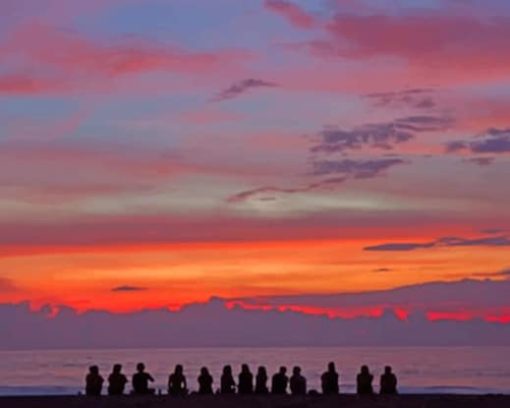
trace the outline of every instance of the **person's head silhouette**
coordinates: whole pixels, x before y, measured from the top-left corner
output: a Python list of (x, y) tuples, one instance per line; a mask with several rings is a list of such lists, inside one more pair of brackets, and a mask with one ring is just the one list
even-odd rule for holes
[(386, 373), (384, 374), (391, 374), (392, 372), (392, 367), (390, 366), (385, 366), (384, 372)]
[(258, 369), (258, 373), (262, 375), (265, 375), (266, 373), (266, 368), (263, 366), (259, 366)]
[(202, 367), (200, 371), (201, 373), (201, 375), (206, 376), (204, 375), (209, 375), (209, 372), (207, 367)]
[(249, 366), (246, 364), (242, 364), (241, 368), (241, 372), (244, 373), (248, 373), (249, 371)]
[(138, 363), (137, 366), (137, 371), (141, 373), (142, 372), (144, 372), (145, 368), (145, 367), (144, 363)]
[(363, 365), (361, 368), (361, 373), (365, 375), (369, 374), (369, 369), (367, 365)]
[(174, 372), (179, 375), (183, 373), (183, 366), (181, 364), (177, 364), (175, 367)]
[(281, 366), (279, 370), (280, 374), (284, 374), (282, 375), (286, 374), (287, 369), (286, 368), (285, 366)]
[(119, 374), (120, 373), (122, 369), (122, 365), (120, 364), (115, 364), (113, 367), (113, 372), (117, 374)]
[(99, 373), (99, 369), (97, 365), (92, 365), (94, 366), (90, 366), (89, 369), (90, 374), (97, 375)]
[(335, 372), (336, 370), (335, 363), (333, 362), (329, 362), (328, 367), (328, 371), (331, 372)]
[(299, 366), (295, 366), (294, 368), (293, 366), (293, 374), (296, 375), (300, 375), (301, 373), (301, 368)]
[(232, 373), (232, 367), (229, 365), (225, 365), (223, 368), (223, 374), (227, 375), (231, 375)]

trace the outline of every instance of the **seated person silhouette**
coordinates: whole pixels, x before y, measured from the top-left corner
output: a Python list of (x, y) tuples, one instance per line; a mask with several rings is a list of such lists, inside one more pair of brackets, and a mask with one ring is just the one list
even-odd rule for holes
[(86, 377), (86, 396), (101, 396), (102, 386), (104, 381), (103, 377), (99, 374), (99, 370), (98, 366), (94, 365), (89, 367), (89, 372)]
[(286, 374), (286, 367), (282, 366), (281, 366), (278, 373), (274, 374), (272, 378), (272, 382), (271, 391), (272, 394), (286, 394), (287, 384), (288, 386), (288, 378)]
[(306, 381), (305, 377), (301, 374), (301, 369), (298, 365), (293, 368), (293, 373), (291, 377), (290, 378), (290, 386), (291, 394), (294, 395), (306, 395), (307, 387)]
[(178, 363), (175, 367), (174, 372), (169, 376), (168, 383), (168, 394), (172, 396), (183, 396), (187, 395), (187, 388), (186, 379), (183, 372), (183, 366)]
[(150, 394), (154, 394), (155, 390), (148, 387), (149, 382), (154, 382), (154, 378), (150, 374), (145, 372), (145, 365), (142, 363), (137, 363), (137, 373), (133, 374), (132, 381), (133, 393), (136, 394), (145, 395)]
[(368, 366), (364, 365), (361, 368), (360, 372), (357, 376), (357, 395), (369, 395), (373, 394), (373, 386), (372, 388), (373, 375), (369, 371)]
[(249, 368), (247, 364), (242, 364), (241, 371), (238, 378), (239, 378), (238, 385), (238, 393), (241, 394), (249, 394), (253, 393), (253, 376), (249, 369)]
[(206, 367), (202, 367), (200, 373), (199, 378), (198, 376), (199, 389), (198, 393), (204, 395), (213, 394), (213, 390), (212, 386), (213, 382), (213, 378)]
[(392, 368), (390, 366), (386, 366), (384, 372), (380, 378), (380, 394), (393, 395), (398, 394), (397, 387), (397, 379), (396, 375), (392, 372)]
[(334, 362), (330, 362), (328, 365), (328, 370), (321, 375), (321, 381), (322, 393), (326, 395), (337, 394), (339, 393), (339, 375), (336, 370)]
[(122, 364), (114, 364), (112, 371), (108, 378), (108, 395), (122, 395), (124, 392), (125, 386), (128, 381), (126, 376), (121, 372), (122, 368)]
[(267, 382), (268, 378), (266, 368), (263, 366), (259, 366), (258, 369), (256, 377), (255, 392), (257, 394), (268, 394), (269, 392), (267, 385)]
[(232, 369), (230, 365), (225, 365), (222, 372), (220, 390), (221, 394), (234, 394), (236, 390), (236, 386), (232, 373)]

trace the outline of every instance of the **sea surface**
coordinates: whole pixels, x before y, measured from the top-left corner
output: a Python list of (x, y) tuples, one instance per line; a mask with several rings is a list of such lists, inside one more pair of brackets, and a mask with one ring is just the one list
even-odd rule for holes
[(341, 392), (353, 393), (356, 374), (361, 364), (368, 364), (374, 376), (374, 384), (377, 392), (379, 375), (386, 364), (392, 365), (399, 380), (400, 393), (462, 393), (467, 394), (510, 393), (510, 347), (459, 348), (423, 347), (388, 348), (361, 348), (340, 347), (336, 348), (245, 348), (89, 350), (17, 351), (0, 351), (0, 395), (26, 395), (77, 394), (83, 391), (84, 379), (89, 365), (98, 364), (105, 379), (114, 363), (123, 363), (125, 373), (130, 376), (135, 370), (136, 363), (143, 361), (156, 380), (155, 386), (164, 393), (168, 376), (175, 364), (184, 364), (189, 390), (196, 390), (196, 379), (201, 366), (208, 366), (214, 378), (214, 386), (218, 386), (221, 369), (224, 364), (231, 364), (236, 374), (242, 363), (248, 363), (254, 373), (258, 365), (265, 365), (271, 376), (281, 364), (287, 366), (290, 371), (294, 365), (300, 365), (308, 382), (308, 389), (319, 389), (319, 378), (329, 361), (334, 361), (340, 374)]

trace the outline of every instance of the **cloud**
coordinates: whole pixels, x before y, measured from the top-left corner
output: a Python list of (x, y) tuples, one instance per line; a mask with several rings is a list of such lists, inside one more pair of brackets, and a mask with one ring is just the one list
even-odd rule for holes
[(235, 98), (253, 89), (260, 88), (276, 87), (277, 85), (271, 82), (265, 81), (259, 79), (249, 78), (237, 82), (233, 84), (229, 87), (218, 94), (213, 100), (217, 102)]
[(364, 251), (409, 251), (421, 249), (440, 247), (467, 247), (482, 246), (499, 247), (510, 246), (510, 238), (504, 235), (497, 236), (493, 236), (477, 238), (444, 237), (442, 237), (434, 241), (422, 243), (411, 243), (403, 242), (387, 243), (365, 247)]
[[(321, 55), (355, 58), (396, 57), (407, 61), (416, 67), (432, 69), (450, 69), (458, 72), (460, 68), (469, 73), (489, 73), (508, 76), (508, 72), (504, 71), (510, 60), (509, 55), (505, 52), (507, 45), (505, 40), (510, 34), (509, 17), (485, 18), (445, 12), (440, 14), (421, 10), (421, 13), (402, 13), (389, 15), (369, 13), (358, 14), (338, 13), (323, 26), (325, 37), (308, 43), (311, 49)], [(469, 36), (461, 35), (465, 32), (470, 32)]]
[[(87, 79), (94, 79), (96, 86), (103, 86), (117, 77), (150, 72), (162, 72), (189, 75), (209, 72), (214, 69), (223, 68), (244, 58), (247, 54), (233, 50), (223, 50), (211, 52), (195, 52), (178, 46), (167, 44), (159, 44), (141, 39), (125, 39), (107, 44), (96, 42), (71, 31), (59, 30), (50, 26), (34, 23), (23, 25), (12, 32), (0, 45), (0, 55), (5, 69), (12, 73), (0, 80), (0, 92), (9, 93), (38, 93), (51, 90), (58, 91), (91, 85)], [(46, 76), (44, 81), (31, 72), (44, 72)], [(7, 84), (7, 80), (11, 80), (11, 85)], [(23, 61), (22, 66), (18, 61)]]
[(475, 137), (470, 140), (458, 140), (450, 142), (446, 144), (446, 153), (453, 153), (465, 151), (475, 154), (505, 154), (510, 153), (510, 128), (502, 129), (491, 128), (481, 135)]
[(375, 272), (380, 273), (391, 272), (392, 270), (391, 268), (381, 267), (382, 268), (377, 268), (372, 271)]
[[(271, 194), (291, 194), (302, 193), (321, 189), (325, 187), (337, 185), (343, 183), (346, 179), (342, 177), (337, 178), (331, 178), (305, 185), (301, 187), (289, 188), (276, 187), (270, 186), (257, 188), (240, 192), (233, 195), (227, 198), (227, 202), (232, 203), (236, 203), (246, 201), (256, 196)], [(262, 197), (259, 199), (264, 200), (269, 197)]]
[(128, 285), (124, 285), (122, 286), (118, 286), (111, 289), (112, 292), (137, 292), (149, 290), (145, 287), (135, 286)]
[[(34, 312), (27, 303), (15, 304), (0, 304), (1, 349), (88, 348), (253, 346), (427, 345), (507, 345), (510, 339), (510, 322), (508, 297), (510, 281), (466, 280), (454, 282), (436, 282), (363, 293), (343, 293), (324, 295), (311, 294), (230, 299), (212, 298), (209, 302), (189, 304), (178, 311), (164, 309), (118, 314), (101, 311), (77, 312), (71, 308), (50, 306)], [(57, 311), (48, 316), (48, 308)]]
[(319, 133), (321, 141), (310, 149), (312, 153), (333, 153), (338, 152), (342, 153), (348, 151), (357, 150), (367, 147), (389, 150), (393, 149), (396, 145), (406, 142), (414, 138), (416, 134), (427, 132), (438, 131), (444, 130), (450, 127), (452, 123), (452, 119), (447, 117), (441, 117), (422, 115), (424, 116), (417, 115), (397, 119), (391, 122), (374, 124), (367, 124), (351, 130), (344, 130), (334, 127), (325, 129)]
[(407, 90), (388, 92), (380, 92), (367, 94), (366, 97), (374, 101), (375, 105), (381, 107), (409, 107), (417, 109), (429, 109), (435, 107), (436, 103), (432, 97), (432, 91), (429, 89), (407, 89)]
[(312, 174), (317, 175), (325, 175), (338, 174), (351, 179), (364, 179), (377, 177), (382, 175), (387, 170), (394, 166), (406, 163), (407, 162), (399, 158), (384, 158), (380, 159), (354, 160), (351, 159), (314, 161)]
[(295, 27), (302, 29), (310, 29), (314, 27), (316, 23), (315, 18), (310, 14), (297, 5), (289, 1), (283, 0), (265, 0), (264, 5), (266, 9), (270, 11), (278, 14), (285, 18), (289, 23)]

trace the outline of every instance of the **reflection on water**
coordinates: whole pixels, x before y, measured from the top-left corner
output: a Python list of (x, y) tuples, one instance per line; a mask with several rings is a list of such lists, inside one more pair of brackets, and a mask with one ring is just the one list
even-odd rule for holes
[(217, 388), (222, 365), (231, 364), (237, 374), (242, 363), (248, 363), (254, 372), (258, 365), (265, 365), (271, 375), (281, 365), (289, 366), (300, 365), (311, 389), (319, 389), (319, 378), (328, 361), (335, 361), (341, 376), (341, 392), (353, 392), (355, 376), (361, 364), (367, 364), (376, 376), (376, 381), (385, 364), (391, 364), (399, 377), (400, 392), (480, 393), (499, 392), (510, 393), (510, 348), (499, 347), (473, 348), (357, 348), (340, 347), (336, 348), (239, 348), (177, 349), (99, 350), (12, 351), (0, 351), (0, 395), (31, 394), (75, 394), (82, 389), (85, 374), (89, 365), (98, 364), (105, 378), (114, 363), (122, 363), (126, 374), (133, 374), (137, 362), (143, 361), (157, 381), (157, 387), (165, 391), (168, 374), (176, 364), (183, 364), (190, 388), (196, 390), (196, 380), (200, 367), (204, 365), (209, 367)]

